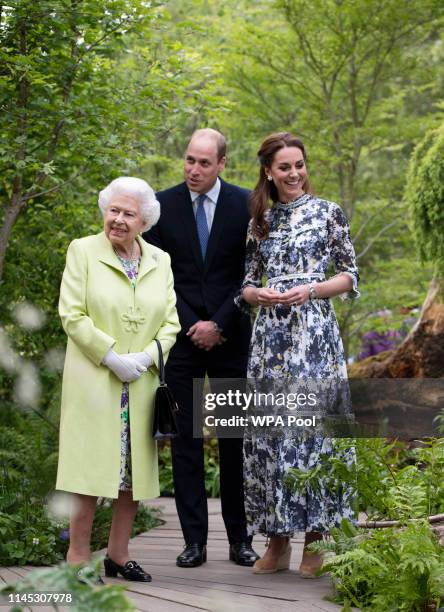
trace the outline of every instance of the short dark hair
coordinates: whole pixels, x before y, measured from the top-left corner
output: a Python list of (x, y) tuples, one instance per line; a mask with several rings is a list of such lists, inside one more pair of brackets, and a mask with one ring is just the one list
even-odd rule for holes
[(191, 137), (190, 141), (196, 136), (210, 136), (215, 140), (217, 148), (217, 156), (219, 161), (226, 156), (226, 151), (227, 147), (225, 137), (218, 131), (212, 128), (202, 128), (194, 131)]

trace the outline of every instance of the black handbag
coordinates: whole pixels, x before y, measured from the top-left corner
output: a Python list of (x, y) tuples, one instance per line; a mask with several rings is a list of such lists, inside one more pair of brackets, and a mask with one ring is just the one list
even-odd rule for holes
[(159, 378), (160, 384), (156, 391), (154, 405), (154, 414), (152, 435), (155, 440), (164, 439), (176, 437), (179, 433), (175, 416), (178, 411), (178, 406), (171, 391), (168, 387), (165, 381), (165, 375), (164, 362), (162, 348), (159, 341), (155, 339), (158, 348), (159, 362)]

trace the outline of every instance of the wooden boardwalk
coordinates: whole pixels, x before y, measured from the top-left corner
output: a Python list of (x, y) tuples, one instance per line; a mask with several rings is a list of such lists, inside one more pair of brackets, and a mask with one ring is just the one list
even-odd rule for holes
[[(106, 578), (106, 582), (125, 584), (128, 596), (140, 611), (153, 612), (188, 612), (195, 610), (214, 612), (310, 612), (327, 611), (338, 612), (340, 607), (323, 599), (331, 593), (330, 579), (326, 577), (314, 580), (301, 579), (294, 571), (299, 564), (302, 552), (302, 539), (295, 538), (292, 542), (293, 551), (290, 570), (268, 575), (253, 575), (250, 568), (241, 567), (228, 560), (228, 545), (221, 515), (219, 500), (209, 500), (210, 521), (208, 547), (208, 562), (197, 568), (178, 568), (175, 564), (175, 558), (182, 549), (183, 540), (173, 498), (161, 498), (147, 504), (161, 507), (165, 524), (130, 541), (130, 556), (138, 561), (153, 577), (153, 583), (129, 583), (122, 580)], [(0, 569), (0, 582), (14, 582), (34, 567)], [(258, 554), (263, 554), (266, 539), (256, 536), (254, 546)]]

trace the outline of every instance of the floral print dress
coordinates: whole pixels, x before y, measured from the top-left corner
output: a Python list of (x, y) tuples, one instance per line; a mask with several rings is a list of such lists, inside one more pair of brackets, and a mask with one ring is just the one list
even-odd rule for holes
[[(120, 468), (119, 491), (132, 490), (131, 448), (129, 410), (129, 383), (123, 383), (121, 397), (120, 411), (121, 419), (121, 427), (120, 444), (121, 448), (120, 457)], [(137, 282), (137, 277), (140, 260), (140, 257), (136, 260), (123, 258), (117, 255), (122, 265), (124, 271), (132, 285), (134, 289)]]
[[(249, 534), (262, 533), (269, 535), (292, 535), (296, 531), (309, 531), (326, 532), (343, 518), (353, 518), (352, 506), (354, 491), (337, 483), (333, 491), (322, 485), (314, 491), (307, 484), (302, 493), (296, 493), (283, 483), (289, 468), (309, 469), (316, 466), (321, 459), (328, 461), (335, 454), (335, 443), (333, 439), (316, 435), (296, 434), (283, 431), (281, 435), (268, 435), (252, 425), (251, 420), (244, 433), (244, 470), (245, 504)], [(349, 294), (341, 295), (342, 299), (357, 297), (358, 274), (347, 219), (338, 205), (307, 193), (290, 203), (276, 203), (266, 212), (269, 225), (269, 237), (259, 241), (253, 234), (250, 226), (248, 231), (245, 276), (242, 289), (248, 286), (261, 287), (265, 276), (266, 286), (284, 292), (295, 286), (324, 280), (327, 269), (332, 263), (337, 273), (347, 273), (353, 281), (353, 287)], [(330, 299), (313, 299), (300, 306), (260, 307), (254, 323), (249, 355), (248, 378), (260, 382), (273, 381), (284, 386), (297, 379), (322, 381), (331, 380), (343, 380), (347, 378), (346, 364), (337, 321)], [(343, 452), (340, 460), (352, 468), (356, 457), (352, 447)], [(242, 308), (246, 303), (238, 298), (237, 303)], [(350, 400), (344, 411), (351, 413)]]

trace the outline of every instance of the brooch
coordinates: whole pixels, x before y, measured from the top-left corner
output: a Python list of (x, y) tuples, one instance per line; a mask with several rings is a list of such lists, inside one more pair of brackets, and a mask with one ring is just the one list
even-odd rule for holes
[(146, 320), (146, 317), (142, 315), (139, 307), (134, 308), (133, 306), (130, 306), (127, 312), (121, 315), (121, 319), (126, 323), (125, 329), (130, 332), (137, 333), (139, 324), (143, 324)]

